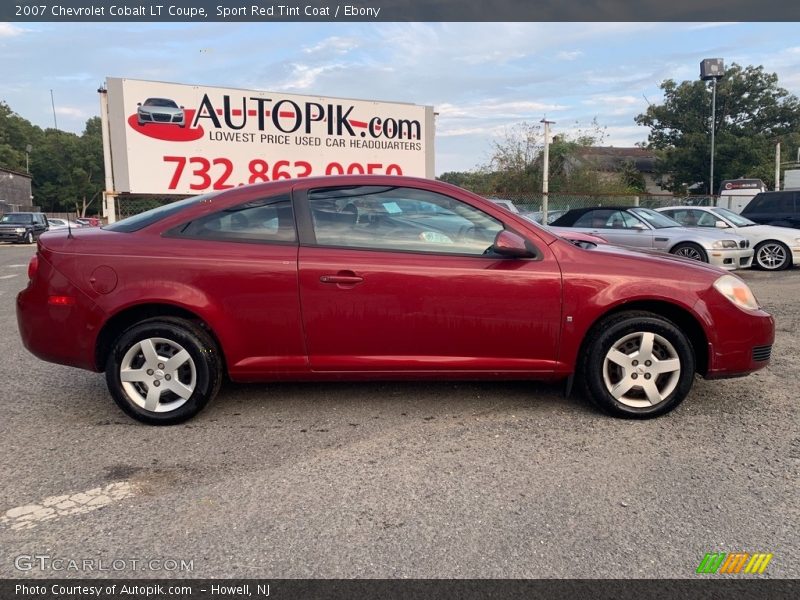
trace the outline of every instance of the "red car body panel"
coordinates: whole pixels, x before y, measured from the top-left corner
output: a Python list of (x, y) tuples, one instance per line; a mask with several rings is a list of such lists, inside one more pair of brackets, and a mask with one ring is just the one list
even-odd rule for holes
[[(763, 368), (768, 362), (752, 360), (753, 347), (773, 344), (773, 320), (765, 311), (742, 311), (711, 287), (724, 272), (695, 262), (669, 257), (653, 257), (604, 245), (585, 251), (476, 195), (440, 182), (402, 177), (343, 177), (275, 182), (239, 188), (194, 205), (131, 234), (95, 228), (47, 233), (38, 242), (39, 269), (27, 288), (18, 295), (18, 319), (24, 346), (42, 359), (96, 371), (104, 368), (103, 358), (96, 355), (99, 333), (114, 317), (131, 308), (149, 304), (169, 305), (191, 312), (203, 321), (219, 341), (230, 378), (242, 381), (285, 379), (472, 377), (560, 379), (573, 372), (587, 331), (603, 315), (635, 303), (660, 302), (678, 308), (695, 321), (708, 345), (708, 377), (732, 376)], [(203, 215), (267, 195), (294, 194), (296, 213), (304, 209), (299, 199), (310, 188), (377, 184), (414, 187), (446, 194), (483, 210), (529, 240), (539, 253), (535, 260), (321, 247), (306, 239), (299, 225), (299, 243), (261, 244), (185, 239), (163, 235), (174, 227)], [(51, 295), (75, 298), (71, 305), (49, 305)]]

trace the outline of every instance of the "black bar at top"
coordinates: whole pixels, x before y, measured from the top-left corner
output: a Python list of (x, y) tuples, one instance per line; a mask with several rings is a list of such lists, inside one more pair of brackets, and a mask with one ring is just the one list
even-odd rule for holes
[[(0, 4), (0, 21), (20, 22), (276, 22), (330, 21), (335, 22), (478, 22), (482, 21), (505, 22), (602, 22), (681, 21), (723, 22), (727, 21), (776, 22), (800, 21), (800, 2), (788, 0), (383, 0), (342, 2), (321, 0), (178, 0), (3, 0)], [(220, 15), (218, 7), (241, 10), (227, 16)]]

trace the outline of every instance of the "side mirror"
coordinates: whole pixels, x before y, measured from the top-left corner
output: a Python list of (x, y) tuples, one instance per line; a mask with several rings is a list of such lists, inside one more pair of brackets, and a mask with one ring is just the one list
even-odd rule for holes
[(729, 227), (724, 221), (718, 220), (715, 222), (715, 226), (716, 228), (725, 229)]
[(140, 101), (138, 104), (137, 102), (137, 106), (142, 106), (142, 104)]
[(537, 255), (535, 248), (529, 242), (519, 235), (513, 232), (506, 230), (502, 230), (496, 236), (493, 245), (491, 249), (496, 253), (509, 258), (535, 258)]
[(181, 104), (180, 109), (184, 109), (184, 106), (182, 105)]

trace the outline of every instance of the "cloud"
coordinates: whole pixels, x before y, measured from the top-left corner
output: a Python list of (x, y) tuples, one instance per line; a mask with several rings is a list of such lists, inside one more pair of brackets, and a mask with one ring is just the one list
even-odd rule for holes
[(302, 51), (307, 54), (334, 54), (343, 55), (359, 47), (359, 41), (355, 38), (345, 38), (337, 36), (333, 36), (322, 40), (313, 46), (305, 47)]
[(707, 23), (694, 23), (687, 26), (687, 30), (692, 31), (710, 29), (730, 26), (740, 24), (737, 22), (709, 22)]
[(4, 38), (8, 38), (18, 36), (28, 31), (10, 23), (0, 22), (0, 39)]
[(55, 110), (56, 114), (70, 118), (79, 119), (84, 119), (89, 117), (86, 111), (80, 108), (68, 106), (60, 106), (56, 105)]
[(556, 54), (556, 59), (564, 61), (573, 61), (580, 57), (585, 53), (579, 50), (573, 50), (571, 51), (561, 51)]

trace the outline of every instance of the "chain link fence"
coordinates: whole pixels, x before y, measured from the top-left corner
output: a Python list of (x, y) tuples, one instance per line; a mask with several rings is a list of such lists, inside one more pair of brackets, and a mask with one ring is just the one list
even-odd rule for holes
[[(575, 208), (613, 206), (639, 206), (653, 208), (681, 205), (715, 206), (715, 198), (710, 196), (696, 196), (680, 198), (669, 194), (588, 194), (559, 192), (548, 194), (548, 216), (550, 221), (568, 210)], [(122, 195), (116, 197), (117, 221), (184, 198), (187, 196), (161, 197)], [(521, 195), (503, 195), (489, 198), (511, 200), (521, 212), (532, 213), (541, 213), (544, 195), (540, 192)]]
[(129, 195), (120, 195), (116, 197), (116, 219), (120, 220), (176, 201), (184, 198), (187, 196), (176, 196), (167, 198)]
[[(570, 209), (581, 208), (613, 206), (638, 206), (656, 209), (662, 207), (683, 205), (712, 206), (716, 203), (712, 196), (676, 197), (670, 194), (587, 194), (558, 192), (548, 194), (548, 222), (551, 222)], [(540, 221), (543, 207), (544, 193), (532, 193), (523, 195), (505, 195), (488, 198), (495, 199), (511, 200), (521, 212), (530, 213)]]

